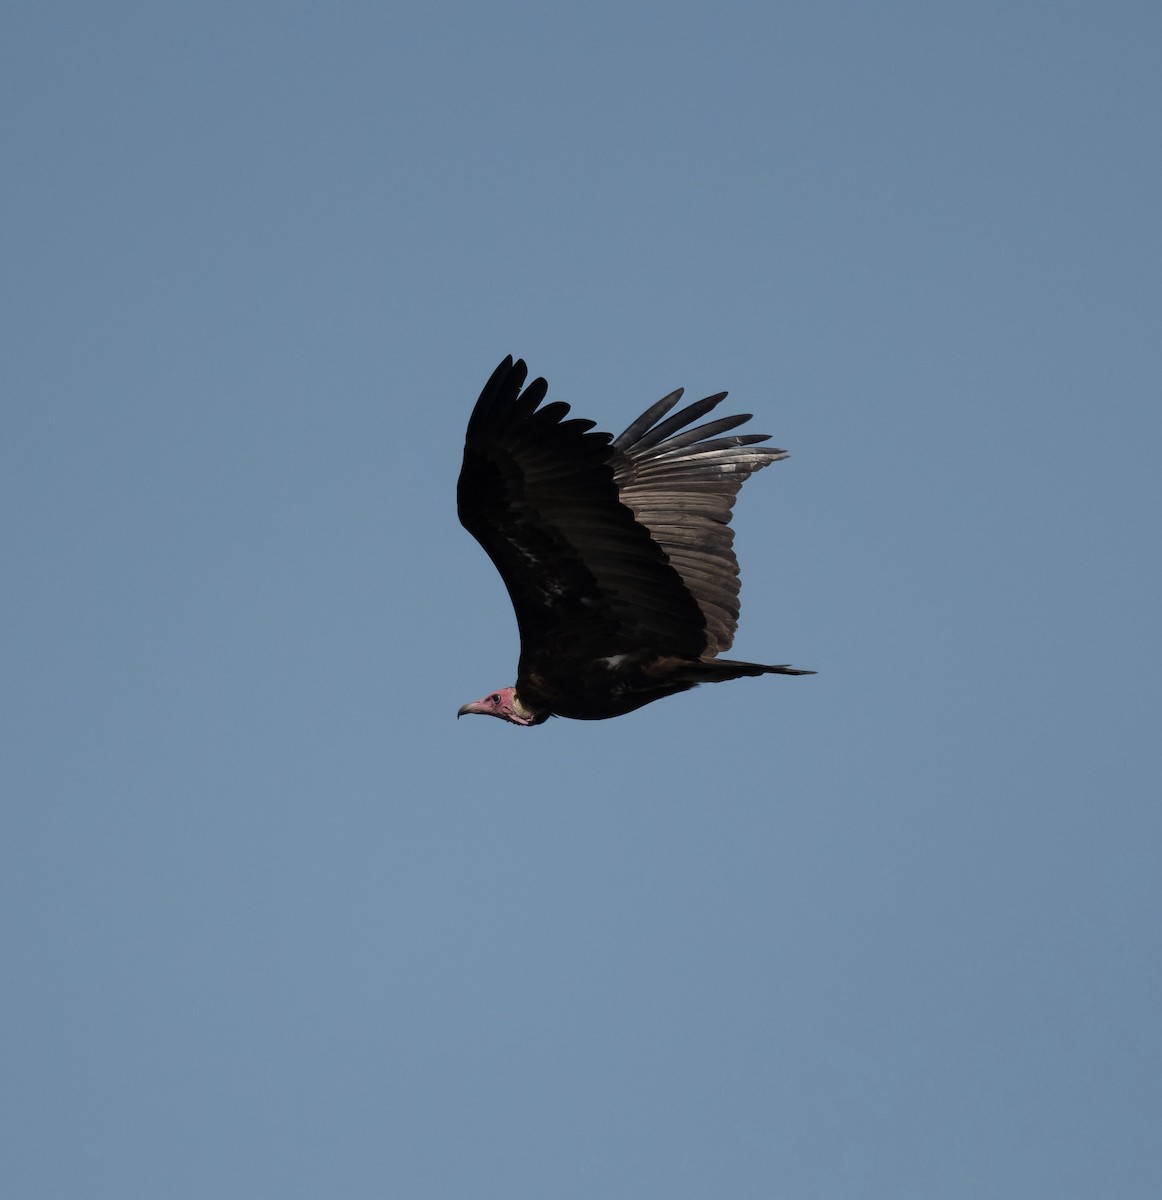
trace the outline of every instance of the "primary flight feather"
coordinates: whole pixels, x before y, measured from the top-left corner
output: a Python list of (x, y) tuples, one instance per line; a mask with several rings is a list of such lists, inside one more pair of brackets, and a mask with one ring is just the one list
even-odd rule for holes
[(770, 435), (730, 433), (751, 416), (722, 417), (688, 429), (715, 408), (727, 393), (716, 394), (668, 416), (683, 394), (681, 388), (656, 403), (616, 438), (593, 430), (593, 422), (569, 417), (569, 406), (561, 402), (542, 403), (549, 387), (542, 377), (528, 384), (526, 363), (506, 356), (484, 387), (470, 418), (457, 492), (459, 520), (486, 550), (506, 584), (516, 615), (522, 645), (516, 683), (463, 706), (457, 714), (482, 713), (528, 727), (555, 715), (587, 720), (614, 717), (702, 683), (765, 674), (806, 675), (812, 671), (717, 658), (732, 645), (738, 619), (739, 580), (729, 521), (738, 490), (752, 473), (787, 456), (785, 451), (761, 445)]

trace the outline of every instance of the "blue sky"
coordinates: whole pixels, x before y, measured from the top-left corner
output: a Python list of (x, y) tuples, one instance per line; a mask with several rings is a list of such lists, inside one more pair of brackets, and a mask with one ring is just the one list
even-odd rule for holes
[[(2, 1191), (20, 1197), (705, 1197), (1065, 1198), (1156, 1195), (1162, 1173), (1159, 690), (1160, 113), (1159, 9), (1149, 4), (433, 5), (17, 3), (7, 6), (0, 46), (5, 153), (0, 478), (5, 573), (0, 838)], [(516, 629), (500, 580), (453, 514), (464, 423), (480, 387), (503, 354), (523, 356), (578, 413), (615, 432), (667, 390), (720, 391), (793, 455), (748, 483), (736, 514), (744, 607), (736, 654), (820, 671), (700, 689), (615, 721), (518, 728), (454, 717), (457, 706), (515, 677)]]

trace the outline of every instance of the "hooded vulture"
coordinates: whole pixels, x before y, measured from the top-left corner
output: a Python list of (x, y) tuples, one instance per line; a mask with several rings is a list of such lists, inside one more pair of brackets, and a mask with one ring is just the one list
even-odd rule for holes
[(592, 720), (618, 716), (703, 683), (765, 674), (804, 675), (812, 671), (717, 658), (732, 645), (738, 619), (739, 576), (729, 523), (736, 494), (752, 473), (787, 456), (785, 451), (761, 445), (770, 435), (729, 433), (750, 419), (749, 415), (721, 417), (689, 429), (723, 400), (726, 392), (711, 396), (668, 416), (683, 394), (681, 388), (658, 401), (616, 438), (593, 430), (594, 422), (568, 417), (570, 407), (560, 401), (544, 404), (548, 383), (539, 377), (526, 386), (527, 366), (509, 356), (501, 362), (483, 389), (470, 418), (458, 491), (459, 520), (487, 552), (505, 583), (516, 614), (521, 645), (516, 683), (461, 707), (458, 714), (485, 714), (527, 727), (555, 716)]

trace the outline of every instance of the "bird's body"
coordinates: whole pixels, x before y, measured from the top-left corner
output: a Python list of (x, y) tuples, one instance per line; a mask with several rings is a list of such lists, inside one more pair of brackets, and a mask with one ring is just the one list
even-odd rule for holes
[(552, 715), (591, 720), (617, 716), (701, 683), (769, 673), (800, 675), (810, 671), (717, 658), (732, 643), (738, 617), (738, 574), (729, 522), (736, 493), (750, 474), (787, 454), (761, 445), (767, 434), (722, 435), (751, 419), (747, 416), (725, 417), (688, 430), (724, 398), (725, 392), (702, 400), (663, 420), (683, 394), (680, 389), (658, 402), (617, 438), (592, 431), (593, 422), (566, 418), (570, 408), (559, 402), (542, 405), (548, 383), (538, 378), (522, 391), (528, 368), (509, 357), (493, 372), (470, 417), (458, 490), (459, 519), (487, 551), (505, 582), (516, 613), (522, 643), (517, 683), (463, 707), (459, 712), (491, 714), (521, 725), (539, 724)]

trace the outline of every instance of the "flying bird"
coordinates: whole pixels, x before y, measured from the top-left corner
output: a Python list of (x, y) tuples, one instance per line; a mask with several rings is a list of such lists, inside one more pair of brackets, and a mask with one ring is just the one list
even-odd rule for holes
[(461, 707), (458, 714), (485, 714), (522, 726), (538, 725), (552, 716), (591, 720), (618, 716), (703, 683), (767, 674), (804, 675), (812, 671), (717, 658), (732, 645), (738, 619), (739, 576), (729, 521), (736, 494), (752, 473), (787, 456), (785, 451), (760, 445), (769, 434), (727, 434), (750, 419), (749, 414), (722, 418), (688, 429), (726, 398), (723, 391), (668, 415), (684, 393), (679, 388), (653, 405), (616, 438), (593, 430), (594, 422), (568, 417), (570, 406), (560, 401), (543, 404), (549, 384), (539, 377), (525, 387), (527, 364), (510, 356), (499, 363), (470, 414), (458, 491), (459, 520), (488, 553), (505, 583), (517, 617), (521, 647), (516, 683)]

